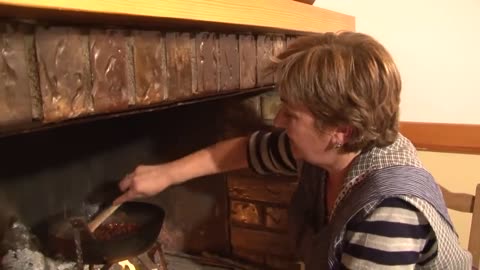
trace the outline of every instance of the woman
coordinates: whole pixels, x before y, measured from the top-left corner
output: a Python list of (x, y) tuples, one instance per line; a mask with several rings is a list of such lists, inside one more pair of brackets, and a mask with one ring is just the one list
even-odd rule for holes
[(300, 181), (291, 203), (290, 212), (291, 234), (295, 249), (308, 269), (471, 269), (471, 255), (461, 249), (451, 223), (440, 191), (432, 177), (422, 166), (411, 143), (397, 131), (401, 85), (400, 76), (392, 58), (382, 45), (369, 36), (359, 33), (345, 32), (340, 34), (328, 33), (301, 38), (274, 59), (271, 68), (279, 77), (277, 87), (283, 104), (274, 121), (279, 130), (274, 132), (257, 132), (248, 137), (227, 140), (169, 163), (152, 166), (140, 166), (120, 182), (120, 188), (125, 192), (115, 203), (156, 194), (171, 185), (178, 184), (196, 177), (249, 167), (260, 174), (278, 173), (299, 175)]

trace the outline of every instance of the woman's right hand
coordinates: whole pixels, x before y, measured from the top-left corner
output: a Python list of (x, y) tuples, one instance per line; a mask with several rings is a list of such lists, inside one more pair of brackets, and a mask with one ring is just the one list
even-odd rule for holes
[(152, 196), (164, 190), (175, 182), (170, 172), (170, 168), (168, 163), (164, 164), (148, 166), (142, 165), (138, 166), (133, 172), (126, 175), (125, 178), (120, 181), (119, 188), (124, 193), (114, 201), (114, 204), (118, 204), (140, 198)]

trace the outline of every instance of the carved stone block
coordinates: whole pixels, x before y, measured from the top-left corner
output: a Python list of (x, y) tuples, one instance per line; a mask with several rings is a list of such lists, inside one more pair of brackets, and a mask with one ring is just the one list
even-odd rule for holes
[(47, 28), (39, 27), (36, 30), (36, 49), (38, 62), (39, 80), (43, 104), (44, 121), (49, 122), (62, 120), (76, 117), (88, 113), (92, 111), (91, 94), (91, 79), (88, 58), (88, 34), (78, 28), (62, 27), (51, 27)]
[(239, 249), (257, 252), (258, 253), (278, 255), (282, 256), (283, 255), (287, 256), (291, 254), (289, 247), (289, 241), (287, 235), (282, 233), (276, 233), (251, 229), (243, 228), (232, 226), (231, 229), (231, 241), (233, 249)]
[(192, 34), (188, 33), (172, 33), (166, 33), (167, 71), (168, 99), (170, 100), (183, 99), (192, 96), (193, 92), (195, 92), (197, 83), (196, 78), (195, 49), (195, 40)]
[(266, 221), (265, 220), (266, 227), (277, 230), (282, 231), (287, 231), (288, 227), (288, 212), (286, 208), (270, 207), (266, 207), (265, 211)]
[(273, 56), (273, 37), (270, 35), (259, 35), (257, 38), (257, 86), (261, 86), (270, 85), (274, 82), (273, 74), (269, 73), (266, 68), (267, 68), (271, 61), (271, 57)]
[(128, 54), (127, 35), (124, 31), (118, 30), (92, 30), (90, 34), (90, 59), (93, 78), (93, 83), (92, 92), (95, 112), (99, 113), (115, 111), (119, 111), (127, 108), (129, 103), (133, 103), (134, 98), (133, 77), (131, 63)]
[(23, 34), (19, 31), (17, 26), (6, 24), (0, 24), (0, 129), (2, 126), (13, 125), (32, 121), (32, 108), (30, 95), (30, 91), (27, 73), (27, 67)]
[(243, 89), (253, 88), (256, 86), (257, 74), (257, 60), (256, 40), (254, 35), (239, 35), (239, 43), (240, 65), (240, 88)]
[(288, 205), (288, 204), (295, 189), (296, 189), (297, 183), (293, 182), (279, 181), (273, 181), (270, 179), (264, 179), (235, 175), (230, 175), (228, 178), (228, 185), (230, 198), (234, 199), (251, 200), (272, 203), (276, 203), (284, 205)]
[(197, 89), (198, 93), (209, 92), (217, 92), (219, 89), (220, 80), (219, 75), (219, 56), (218, 37), (216, 33), (203, 32), (196, 35), (196, 40), (197, 74), (198, 87)]
[(30, 90), (31, 103), (32, 107), (32, 115), (33, 119), (38, 120), (42, 120), (44, 115), (43, 110), (43, 105), (42, 96), (40, 88), (39, 69), (38, 65), (35, 41), (35, 30), (34, 26), (28, 25), (24, 38), (25, 42), (25, 47), (27, 59), (27, 72), (29, 80)]
[(134, 33), (133, 55), (134, 53), (136, 104), (149, 104), (162, 102), (166, 99), (167, 93), (167, 80), (166, 61), (165, 38), (161, 32), (147, 31), (139, 31)]
[(295, 259), (287, 258), (290, 256), (284, 256), (266, 255), (265, 258), (265, 263), (270, 269), (283, 270), (300, 270), (302, 269), (299, 264), (295, 263)]
[[(273, 55), (274, 57), (278, 55), (283, 52), (286, 48), (286, 40), (285, 36), (281, 35), (277, 35), (273, 37)], [(275, 74), (274, 72), (274, 82), (277, 82), (278, 80), (278, 74)]]
[(273, 55), (275, 56), (283, 52), (286, 48), (287, 47), (286, 38), (284, 35), (276, 35), (274, 36), (273, 37)]
[(253, 203), (238, 201), (234, 200), (230, 202), (230, 217), (233, 222), (241, 223), (253, 225), (261, 225), (262, 222), (261, 213), (263, 210), (257, 205)]
[(241, 102), (255, 114), (255, 116), (260, 116), (262, 111), (261, 110), (261, 97), (259, 96), (255, 96), (244, 100), (244, 101)]
[(219, 40), (220, 62), (220, 90), (234, 90), (239, 89), (240, 85), (240, 65), (238, 39), (237, 35), (233, 34), (221, 34)]
[(236, 257), (246, 261), (247, 262), (253, 263), (256, 264), (261, 265), (265, 264), (265, 256), (256, 252), (240, 249), (237, 248), (236, 250), (235, 247), (232, 251), (233, 255)]
[(286, 37), (286, 45), (288, 48), (291, 44), (295, 42), (298, 37), (299, 36), (296, 36), (290, 35)]
[(275, 117), (281, 105), (281, 101), (280, 98), (277, 93), (269, 93), (261, 96), (261, 106), (262, 118), (265, 120), (272, 121)]

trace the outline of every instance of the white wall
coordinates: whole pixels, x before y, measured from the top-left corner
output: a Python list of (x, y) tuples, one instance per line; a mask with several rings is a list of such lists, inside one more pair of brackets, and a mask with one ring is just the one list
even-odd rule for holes
[(401, 121), (480, 124), (480, 0), (404, 0), (400, 1), (384, 0), (316, 0), (314, 5), (320, 7), (351, 15), (356, 17), (356, 30), (371, 35), (381, 42), (392, 54), (401, 72), (403, 83)]

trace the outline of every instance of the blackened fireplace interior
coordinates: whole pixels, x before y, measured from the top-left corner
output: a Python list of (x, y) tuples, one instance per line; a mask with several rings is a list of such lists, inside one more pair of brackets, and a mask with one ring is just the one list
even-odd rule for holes
[[(236, 98), (206, 102), (159, 111), (60, 127), (36, 132), (1, 138), (0, 142), (2, 171), (0, 170), (0, 194), (4, 219), (15, 217), (33, 230), (48, 217), (72, 208), (81, 208), (87, 197), (101, 186), (117, 182), (139, 164), (156, 164), (172, 160), (211, 144), (234, 132), (247, 132), (259, 127), (261, 122), (249, 106), (241, 106), (243, 98)], [(229, 202), (226, 175), (214, 175), (172, 187), (147, 201), (162, 207), (166, 213), (166, 219), (159, 238), (165, 250), (184, 252), (195, 254), (206, 252), (223, 256), (231, 256), (231, 249), (229, 231)], [(251, 122), (239, 121), (239, 116), (248, 118)], [(238, 125), (232, 124), (236, 120), (243, 123), (240, 129)]]

